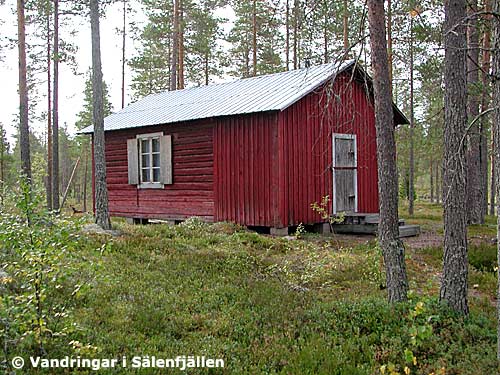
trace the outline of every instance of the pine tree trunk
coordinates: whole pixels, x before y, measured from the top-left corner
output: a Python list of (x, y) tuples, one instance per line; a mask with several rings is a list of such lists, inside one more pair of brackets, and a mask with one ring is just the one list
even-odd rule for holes
[(293, 11), (294, 15), (293, 32), (293, 65), (294, 69), (298, 69), (298, 42), (299, 34), (298, 36), (299, 18), (299, 0), (294, 0), (294, 7)]
[[(500, 105), (500, 19), (497, 17), (492, 17), (493, 48), (492, 61), (492, 74), (493, 78), (492, 91), (492, 102), (497, 105), (496, 109), (493, 113), (492, 117), (493, 121), (493, 132), (496, 140), (500, 140), (500, 107), (497, 106)], [(497, 272), (498, 281), (497, 286), (497, 358), (500, 362), (500, 272)], [(497, 172), (495, 177), (495, 185), (496, 195), (500, 197), (500, 173), (497, 173), (500, 169), (500, 147), (493, 148), (495, 168)], [(498, 266), (500, 266), (500, 203), (497, 206), (497, 258)], [(500, 0), (493, 0), (493, 12), (500, 14)]]
[(185, 85), (184, 76), (185, 75), (184, 70), (184, 61), (185, 57), (184, 44), (184, 18), (183, 1), (179, 0), (179, 58), (178, 87), (179, 89), (183, 89)]
[(436, 176), (435, 180), (436, 188), (436, 201), (438, 204), (442, 203), (443, 184), (442, 179), (442, 160), (441, 160), (436, 163)]
[(468, 314), (467, 286), (468, 264), (467, 255), (466, 200), (466, 160), (465, 156), (466, 148), (463, 140), (466, 136), (467, 112), (466, 45), (466, 29), (463, 22), (466, 16), (466, 0), (450, 0), (445, 3), (445, 15), (444, 34), (445, 56), (444, 79), (445, 87), (444, 108), (445, 112), (444, 137), (443, 186), (444, 220), (444, 244), (443, 271), (440, 292), (440, 300), (459, 313)]
[(285, 50), (286, 62), (285, 67), (286, 71), (288, 71), (290, 67), (290, 6), (289, 1), (291, 0), (286, 0), (285, 21)]
[(20, 110), (20, 143), (21, 165), (22, 172), (31, 184), (31, 162), (30, 158), (29, 121), (28, 95), (27, 76), (26, 48), (25, 19), (25, 0), (17, 0), (18, 32), (18, 43), (19, 65), (19, 88)]
[(413, 20), (413, 16), (410, 19), (410, 118), (409, 141), (410, 145), (409, 154), (409, 178), (408, 195), (409, 201), (408, 212), (411, 217), (414, 213), (414, 171), (415, 167), (414, 156), (414, 130), (415, 126), (414, 105), (414, 45)]
[(257, 75), (257, 17), (256, 0), (253, 0), (252, 11), (252, 54), (253, 52), (252, 61), (252, 65), (253, 71), (252, 75), (255, 76)]
[(430, 161), (430, 202), (433, 203), (434, 203), (434, 170), (433, 172), (434, 163), (432, 159)]
[[(480, 176), (480, 140), (478, 122), (468, 130), (467, 172), (467, 223), (474, 224), (484, 223), (482, 204), (483, 199), (482, 194), (482, 182)], [(468, 118), (469, 124), (479, 115), (479, 104), (478, 95), (476, 92), (479, 79), (479, 72), (478, 68), (479, 58), (479, 41), (477, 17), (472, 15), (477, 12), (477, 0), (469, 1), (469, 7), (468, 11), (470, 18), (467, 23), (467, 45), (468, 49), (467, 70), (468, 98), (467, 106)]]
[(52, 109), (53, 113), (52, 118), (53, 122), (52, 141), (52, 206), (53, 210), (58, 211), (59, 209), (59, 184), (60, 180), (59, 175), (59, 141), (58, 106), (59, 84), (59, 13), (58, 9), (59, 5), (59, 0), (54, 0), (54, 40), (53, 44), (54, 62), (53, 89), (53, 105)]
[(392, 0), (387, 0), (387, 42), (388, 54), (389, 74), (389, 78), (391, 89), (391, 94), (392, 96), (393, 73), (393, 51), (392, 28)]
[(92, 72), (93, 106), (94, 137), (95, 191), (96, 223), (104, 229), (111, 229), (111, 225), (108, 206), (108, 195), (106, 183), (105, 143), (104, 132), (103, 86), (100, 43), (99, 16), (99, 0), (90, 0), (91, 36), (92, 34)]
[(170, 72), (170, 90), (173, 91), (177, 89), (177, 75), (178, 65), (177, 67), (178, 60), (179, 32), (178, 34), (179, 28), (179, 0), (174, 0), (174, 13), (173, 22), (172, 45), (171, 61)]
[(89, 146), (88, 144), (84, 144), (85, 150), (85, 167), (84, 171), (83, 188), (83, 212), (86, 213), (87, 211), (87, 194), (88, 174), (88, 169), (89, 159), (88, 161)]
[[(480, 135), (481, 139), (480, 146), (480, 154), (481, 176), (482, 184), (483, 210), (482, 214), (484, 218), (488, 213), (488, 162), (489, 158), (488, 151), (488, 138), (489, 118), (488, 114), (481, 117), (480, 130)], [(490, 102), (490, 94), (488, 89), (490, 81), (489, 77), (491, 56), (490, 52), (491, 44), (491, 33), (489, 27), (485, 27), (483, 38), (482, 61), (481, 76), (482, 80), (481, 107), (482, 112), (488, 109)], [(491, 12), (491, 0), (484, 0), (483, 6), (486, 12)], [(483, 18), (487, 23), (491, 23), (491, 15), (487, 15)], [(494, 163), (492, 158), (491, 166), (493, 167)]]
[(349, 40), (348, 29), (349, 17), (348, 4), (348, 0), (344, 0), (343, 7), (344, 5), (343, 14), (343, 43), (344, 51), (347, 52), (349, 48)]
[(383, 252), (386, 271), (388, 296), (390, 302), (404, 301), (407, 297), (408, 286), (405, 263), (404, 246), (399, 238), (398, 215), (398, 191), (396, 157), (396, 148), (394, 132), (394, 118), (389, 78), (388, 58), (387, 53), (384, 5), (384, 0), (368, 0), (368, 18), (372, 56), (373, 83), (374, 93), (377, 149), (380, 207), (379, 241)]
[(53, 207), (52, 200), (52, 180), (53, 176), (52, 169), (53, 152), (52, 141), (52, 93), (51, 82), (52, 78), (51, 69), (52, 51), (51, 44), (50, 21), (51, 17), (49, 9), (51, 7), (47, 6), (47, 16), (46, 20), (47, 34), (47, 183), (46, 188), (47, 208), (51, 211)]
[(123, 13), (122, 36), (122, 72), (121, 89), (121, 108), (123, 109), (125, 106), (125, 79), (126, 57), (126, 30), (127, 8), (127, 0), (123, 0)]

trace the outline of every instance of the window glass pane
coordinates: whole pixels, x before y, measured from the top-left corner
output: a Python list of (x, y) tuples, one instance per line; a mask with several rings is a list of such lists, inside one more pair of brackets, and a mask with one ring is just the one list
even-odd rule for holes
[(145, 154), (150, 152), (150, 144), (149, 139), (144, 139), (142, 140), (141, 141), (141, 153)]
[(144, 168), (145, 167), (150, 167), (150, 155), (148, 154), (144, 154), (141, 156), (142, 162), (141, 166)]
[(160, 152), (159, 139), (160, 138), (153, 138), (152, 141), (152, 151), (155, 152)]
[(153, 167), (160, 167), (160, 154), (153, 154)]
[(153, 181), (151, 182), (159, 182), (160, 180), (160, 169), (158, 168), (154, 168), (153, 171)]
[(142, 169), (142, 182), (150, 182), (150, 169)]

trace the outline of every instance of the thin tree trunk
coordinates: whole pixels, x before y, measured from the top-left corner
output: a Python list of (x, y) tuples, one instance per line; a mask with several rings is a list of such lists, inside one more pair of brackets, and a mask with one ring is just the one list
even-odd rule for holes
[[(490, 215), (494, 216), (495, 214), (495, 208), (497, 195), (496, 193), (495, 182), (497, 177), (496, 177), (498, 173), (497, 169), (498, 165), (494, 162), (494, 152), (497, 148), (497, 143), (495, 134), (492, 132), (492, 142), (491, 146), (493, 151), (492, 150), (492, 155), (491, 178), (491, 188), (490, 193), (491, 191), (490, 202)], [(498, 210), (497, 213), (498, 215)]]
[(299, 11), (299, 0), (294, 0), (294, 10), (293, 8), (294, 14), (293, 35), (293, 65), (294, 69), (298, 69), (298, 41), (299, 35), (298, 37)]
[(170, 90), (173, 91), (177, 89), (177, 75), (178, 65), (177, 67), (178, 59), (179, 33), (179, 0), (174, 0), (174, 13), (173, 22), (172, 45), (171, 61), (170, 74)]
[(88, 150), (89, 146), (90, 145), (86, 144), (84, 145), (85, 149), (85, 167), (84, 171), (83, 192), (83, 212), (86, 213), (87, 211), (87, 193), (88, 173), (88, 161), (89, 163), (88, 156)]
[(349, 38), (348, 31), (349, 17), (348, 4), (348, 0), (344, 0), (343, 19), (343, 43), (344, 51), (347, 52), (349, 48)]
[(28, 95), (27, 76), (26, 50), (25, 17), (25, 0), (17, 0), (18, 32), (18, 43), (19, 65), (19, 88), (20, 110), (20, 127), (19, 131), (20, 135), (20, 143), (21, 165), (23, 175), (28, 179), (28, 183), (31, 183), (31, 162), (30, 158), (29, 121)]
[(126, 57), (126, 33), (127, 5), (127, 0), (123, 0), (123, 13), (122, 36), (122, 69), (121, 96), (121, 108), (123, 109), (125, 106), (125, 79)]
[(432, 159), (430, 161), (430, 202), (433, 203), (434, 203), (434, 170), (433, 172), (434, 163)]
[(252, 58), (253, 76), (257, 76), (257, 17), (256, 0), (253, 0), (252, 11), (252, 52), (253, 54)]
[(373, 84), (374, 94), (378, 168), (380, 208), (379, 240), (383, 253), (386, 271), (388, 296), (390, 302), (405, 301), (407, 297), (408, 286), (405, 263), (404, 246), (399, 238), (398, 215), (398, 191), (396, 157), (395, 152), (396, 148), (394, 132), (394, 117), (390, 87), (385, 24), (384, 0), (368, 0), (368, 18), (372, 56)]
[(59, 210), (59, 146), (58, 100), (59, 92), (59, 9), (59, 0), (54, 0), (54, 40), (53, 44), (54, 62), (53, 89), (53, 116), (52, 153), (52, 207), (55, 211)]
[(436, 162), (435, 175), (435, 183), (436, 199), (436, 203), (441, 203), (442, 188), (440, 179), (440, 172), (439, 174), (440, 168), (440, 162), (438, 161)]
[(105, 141), (104, 134), (103, 84), (101, 62), (99, 19), (99, 0), (90, 0), (91, 36), (92, 34), (92, 71), (93, 105), (94, 138), (95, 190), (96, 223), (104, 229), (111, 229), (111, 225), (108, 206), (108, 195), (106, 183)]
[(286, 0), (285, 23), (285, 46), (286, 64), (285, 68), (287, 72), (288, 71), (290, 67), (290, 6), (289, 1), (291, 0)]
[(391, 89), (391, 95), (392, 95), (393, 73), (393, 51), (392, 28), (392, 0), (387, 0), (387, 35), (388, 55), (389, 73), (389, 77)]
[[(494, 137), (498, 143), (500, 136), (500, 51), (500, 21), (499, 17), (492, 17), (493, 49), (492, 64), (492, 77), (494, 77), (492, 85), (492, 102), (497, 106), (495, 111), (493, 113), (493, 129)], [(497, 360), (500, 361), (500, 272), (497, 272), (498, 281), (497, 282)], [(493, 148), (495, 169), (497, 171), (495, 178), (495, 188), (497, 197), (500, 197), (500, 173), (497, 172), (500, 170), (500, 147)], [(497, 206), (497, 263), (500, 270), (500, 202)], [(500, 15), (500, 0), (493, 0), (493, 12)]]
[(328, 10), (328, 5), (326, 1), (324, 1), (324, 8), (325, 12), (324, 17), (324, 31), (323, 29), (324, 34), (323, 37), (324, 41), (323, 39), (324, 48), (323, 46), (324, 52), (324, 62), (325, 64), (329, 62), (328, 53), (328, 46), (329, 42), (328, 35), (328, 26), (329, 22), (327, 8)]
[[(480, 164), (482, 186), (483, 218), (488, 214), (488, 161), (489, 157), (488, 152), (488, 139), (489, 115), (481, 116), (480, 131), (481, 140), (480, 145)], [(482, 80), (481, 107), (481, 111), (487, 110), (490, 104), (489, 83), (490, 60), (491, 58), (490, 52), (491, 44), (491, 33), (489, 27), (485, 27), (483, 38), (482, 63), (481, 76)], [(483, 4), (485, 12), (491, 12), (491, 0), (484, 0)], [(484, 18), (488, 24), (491, 22), (491, 15), (486, 15)], [(492, 159), (491, 167), (493, 168), (494, 163)]]
[(184, 58), (185, 53), (184, 48), (184, 16), (183, 1), (179, 0), (179, 59), (178, 88), (183, 89), (185, 85), (184, 76), (185, 75), (184, 70), (184, 62), (185, 56)]
[(50, 23), (51, 17), (50, 10), (50, 4), (47, 4), (47, 17), (46, 21), (47, 33), (47, 184), (46, 188), (47, 208), (51, 211), (53, 207), (52, 200), (52, 180), (53, 176), (52, 169), (53, 152), (52, 141), (52, 93), (51, 82), (52, 78), (51, 71), (51, 65), (52, 55), (51, 40)]
[[(475, 125), (469, 129), (468, 134), (467, 169), (467, 223), (474, 224), (484, 223), (484, 218), (482, 214), (482, 182), (480, 176), (480, 143), (479, 126)], [(471, 122), (479, 115), (479, 104), (478, 95), (476, 92), (479, 79), (479, 38), (477, 17), (473, 15), (477, 12), (477, 0), (473, 0), (469, 2), (468, 14), (470, 18), (467, 23), (467, 45), (468, 51), (467, 70), (468, 98), (467, 105), (468, 121)]]
[(444, 74), (445, 89), (444, 106), (445, 110), (444, 139), (443, 190), (444, 216), (444, 244), (443, 271), (440, 292), (440, 301), (447, 304), (454, 310), (463, 314), (468, 314), (467, 283), (468, 270), (467, 249), (466, 206), (466, 159), (465, 155), (466, 149), (464, 140), (466, 136), (467, 112), (466, 33), (466, 28), (463, 22), (466, 16), (466, 0), (450, 0), (445, 3), (445, 19), (444, 30), (445, 61)]
[(205, 54), (205, 55), (204, 74), (205, 72), (205, 85), (209, 85), (209, 54), (207, 51)]
[(415, 126), (414, 105), (414, 45), (413, 20), (413, 16), (410, 19), (410, 118), (409, 141), (410, 145), (409, 154), (409, 187), (408, 185), (409, 204), (408, 211), (410, 216), (413, 216), (414, 212), (414, 170), (415, 166), (414, 157), (414, 130)]
[(4, 129), (2, 124), (0, 122), (0, 207), (3, 207), (4, 201), (4, 197), (5, 177), (5, 146)]

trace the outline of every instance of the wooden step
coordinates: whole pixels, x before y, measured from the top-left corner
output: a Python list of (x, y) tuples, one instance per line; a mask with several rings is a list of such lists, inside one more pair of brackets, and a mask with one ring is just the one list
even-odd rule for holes
[(416, 236), (420, 234), (420, 226), (418, 225), (403, 225), (399, 227), (399, 236), (400, 238)]

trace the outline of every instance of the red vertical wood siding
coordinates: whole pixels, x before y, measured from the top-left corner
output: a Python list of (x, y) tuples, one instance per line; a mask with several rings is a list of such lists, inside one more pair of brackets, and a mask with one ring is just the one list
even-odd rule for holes
[[(106, 133), (106, 158), (110, 213), (114, 216), (120, 216), (142, 218), (183, 219), (193, 216), (198, 216), (208, 221), (213, 221), (214, 204), (213, 183), (213, 125), (204, 121), (197, 122), (114, 131)], [(127, 148), (127, 139), (135, 138), (137, 134), (155, 133), (160, 132), (172, 135), (173, 159), (173, 184), (167, 185), (162, 189), (139, 189), (134, 185), (128, 185)]]
[(283, 226), (322, 222), (320, 216), (311, 209), (311, 203), (320, 202), (323, 196), (330, 195), (330, 211), (333, 197), (332, 156), (332, 133), (356, 134), (357, 142), (358, 212), (373, 213), (378, 211), (378, 184), (374, 109), (368, 98), (364, 87), (360, 83), (352, 81), (350, 76), (346, 74), (336, 78), (334, 85), (330, 83), (308, 95), (279, 114), (278, 120), (279, 142), (279, 165), (281, 169), (279, 177), (280, 199), (279, 211)]
[(235, 116), (218, 120), (215, 129), (214, 143), (215, 165), (215, 221), (231, 221), (250, 226), (273, 226), (277, 224), (278, 216), (278, 152), (277, 113), (259, 113), (254, 115)]

